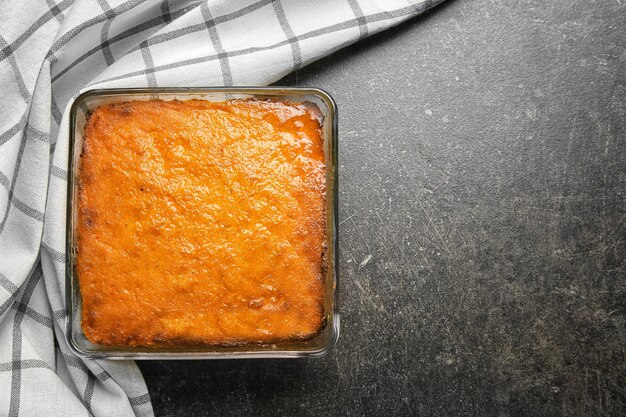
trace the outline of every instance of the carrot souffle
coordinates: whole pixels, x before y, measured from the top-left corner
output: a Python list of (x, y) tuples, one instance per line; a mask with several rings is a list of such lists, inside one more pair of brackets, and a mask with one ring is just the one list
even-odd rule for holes
[(87, 338), (93, 343), (111, 346), (181, 347), (190, 346), (257, 344), (312, 339), (324, 326), (325, 244), (326, 240), (325, 193), (326, 172), (320, 111), (313, 105), (264, 100), (238, 100), (214, 102), (200, 100), (178, 101), (151, 100), (104, 105), (95, 109), (87, 120), (79, 174), (79, 208), (77, 228), (77, 270), (82, 298), (82, 327)]

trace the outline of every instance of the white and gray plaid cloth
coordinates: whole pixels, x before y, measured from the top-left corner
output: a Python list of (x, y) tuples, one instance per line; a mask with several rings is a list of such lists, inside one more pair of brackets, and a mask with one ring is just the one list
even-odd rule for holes
[(65, 341), (65, 239), (68, 150), (67, 103), (81, 91), (92, 88), (143, 86), (193, 86), (266, 85), (307, 64), (338, 49), (418, 14), (443, 0), (285, 0), (281, 1), (261, 0), (167, 0), (3, 0), (0, 14), (0, 171), (0, 416), (106, 416), (153, 415), (147, 388), (134, 361), (85, 360), (72, 355)]

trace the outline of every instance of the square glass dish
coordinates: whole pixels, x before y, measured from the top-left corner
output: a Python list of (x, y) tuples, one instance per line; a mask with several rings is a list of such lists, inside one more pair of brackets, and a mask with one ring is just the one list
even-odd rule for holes
[[(326, 355), (335, 344), (339, 335), (339, 316), (337, 304), (337, 273), (336, 269), (337, 241), (337, 112), (334, 100), (322, 90), (310, 88), (255, 87), (251, 88), (155, 88), (90, 90), (79, 95), (72, 103), (70, 114), (70, 136), (68, 177), (66, 290), (67, 326), (67, 341), (72, 350), (82, 357), (112, 359), (214, 359), (259, 358), (316, 357)], [(82, 303), (77, 272), (77, 246), (76, 235), (79, 201), (80, 158), (83, 150), (84, 130), (89, 116), (94, 109), (102, 105), (135, 101), (156, 100), (202, 100), (221, 102), (236, 99), (270, 99), (296, 103), (313, 103), (320, 111), (325, 163), (325, 209), (326, 213), (324, 286), (323, 329), (310, 340), (233, 346), (212, 345), (189, 347), (150, 347), (132, 346), (114, 347), (95, 344), (86, 338), (82, 325)]]

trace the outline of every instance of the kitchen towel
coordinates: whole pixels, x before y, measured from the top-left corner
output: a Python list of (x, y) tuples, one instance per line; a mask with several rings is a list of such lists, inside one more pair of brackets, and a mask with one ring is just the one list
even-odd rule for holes
[(0, 87), (3, 91), (0, 130), (0, 415), (17, 416), (153, 416), (151, 401), (142, 375), (133, 361), (86, 360), (72, 354), (65, 341), (65, 245), (68, 150), (68, 102), (82, 91), (93, 88), (163, 86), (229, 86), (266, 85), (340, 48), (420, 14), (443, 0), (258, 0), (162, 0), (5, 0), (0, 9)]

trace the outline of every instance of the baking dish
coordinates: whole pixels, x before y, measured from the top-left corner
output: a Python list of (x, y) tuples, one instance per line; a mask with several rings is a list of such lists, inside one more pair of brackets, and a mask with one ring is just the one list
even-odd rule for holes
[[(67, 323), (67, 340), (70, 347), (79, 355), (91, 358), (122, 359), (206, 359), (316, 357), (328, 353), (337, 340), (339, 333), (339, 316), (337, 304), (337, 275), (336, 266), (337, 244), (337, 110), (333, 99), (322, 90), (310, 88), (289, 88), (275, 87), (233, 88), (153, 88), (92, 90), (82, 93), (73, 101), (70, 111), (70, 138), (68, 176), (66, 293)], [(84, 335), (81, 324), (82, 312), (81, 297), (76, 267), (76, 245), (75, 236), (78, 202), (78, 183), (80, 158), (82, 150), (84, 128), (90, 111), (101, 105), (131, 101), (154, 100), (187, 100), (192, 99), (218, 101), (243, 98), (274, 99), (289, 102), (310, 102), (316, 104), (323, 116), (322, 126), (326, 169), (326, 224), (327, 264), (325, 282), (324, 313), (325, 325), (322, 331), (311, 340), (271, 344), (252, 344), (240, 346), (212, 346), (189, 348), (172, 348), (120, 347), (102, 346), (91, 343)]]

